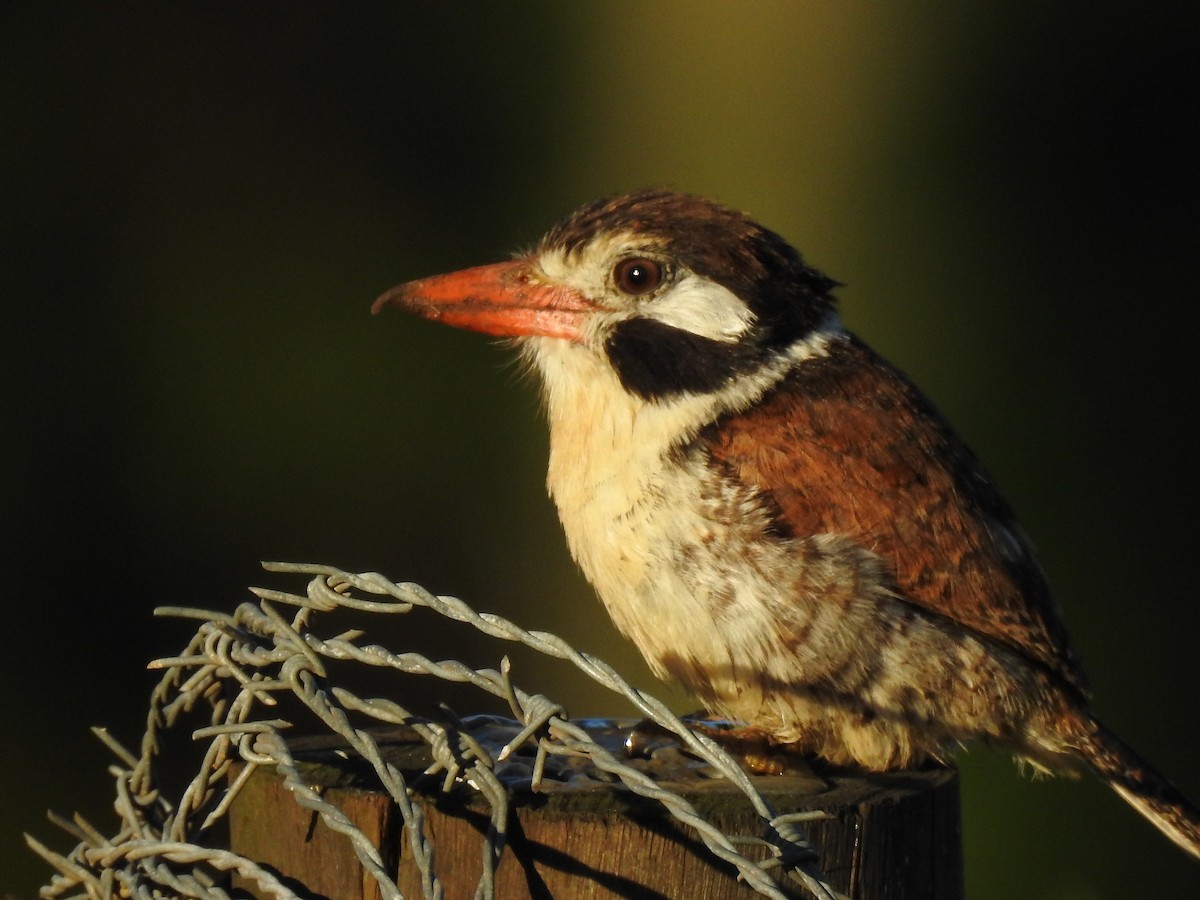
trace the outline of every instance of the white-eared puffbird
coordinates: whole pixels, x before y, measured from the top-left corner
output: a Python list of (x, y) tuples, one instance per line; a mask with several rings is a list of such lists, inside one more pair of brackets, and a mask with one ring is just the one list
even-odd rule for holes
[(711, 710), (831, 763), (878, 771), (919, 764), (975, 737), (1006, 745), (1039, 768), (1062, 771), (1086, 764), (1182, 848), (1200, 858), (1200, 812), (1089, 713), (1087, 684), (1030, 543), (984, 468), (925, 397), (903, 375), (840, 325), (831, 280), (807, 265), (787, 242), (745, 215), (706, 200), (661, 189), (591, 202), (554, 227), (532, 251), (508, 261), (410, 282), (379, 297), (375, 310), (392, 305), (451, 325), (512, 338), (542, 382), (550, 429), (548, 484), (572, 552), (620, 630), (634, 641), (658, 676), (678, 680)]

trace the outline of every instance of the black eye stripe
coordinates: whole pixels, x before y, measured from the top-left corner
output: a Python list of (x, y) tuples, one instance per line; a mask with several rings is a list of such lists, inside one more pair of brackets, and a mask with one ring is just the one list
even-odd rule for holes
[(631, 257), (619, 261), (613, 268), (613, 280), (617, 288), (627, 295), (636, 296), (647, 294), (657, 289), (664, 282), (665, 274), (663, 263), (643, 257)]
[(624, 388), (629, 392), (649, 400), (663, 399), (683, 393), (706, 393), (720, 389), (740, 374), (752, 371), (762, 364), (771, 352), (752, 341), (727, 342), (715, 340), (683, 330), (653, 319), (636, 317), (618, 322), (605, 342), (605, 351)]

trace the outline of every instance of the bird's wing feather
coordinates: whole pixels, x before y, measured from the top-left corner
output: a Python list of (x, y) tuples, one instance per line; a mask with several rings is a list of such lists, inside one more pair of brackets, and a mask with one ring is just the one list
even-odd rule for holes
[(801, 536), (831, 533), (849, 536), (884, 560), (899, 595), (919, 608), (1019, 651), (1085, 693), (1087, 685), (1031, 546), (977, 459), (905, 377), (852, 336), (832, 343), (826, 356), (807, 359), (754, 407), (719, 421), (701, 435), (712, 457), (740, 481), (757, 489), (777, 512), (781, 534)]

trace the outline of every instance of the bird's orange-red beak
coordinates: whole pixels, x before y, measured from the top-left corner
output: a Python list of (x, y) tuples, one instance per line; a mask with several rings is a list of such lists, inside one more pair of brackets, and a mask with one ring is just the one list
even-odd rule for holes
[(457, 327), (502, 336), (545, 336), (577, 341), (582, 339), (585, 319), (596, 309), (579, 292), (564, 286), (547, 283), (536, 276), (529, 259), (518, 259), (417, 280), (398, 286), (379, 297), (372, 306), (373, 314), (392, 304), (423, 317)]

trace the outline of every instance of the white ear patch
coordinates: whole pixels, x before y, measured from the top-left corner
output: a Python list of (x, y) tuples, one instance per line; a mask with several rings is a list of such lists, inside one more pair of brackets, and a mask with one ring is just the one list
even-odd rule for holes
[(717, 283), (689, 272), (665, 293), (645, 304), (640, 311), (641, 315), (678, 329), (713, 340), (729, 343), (738, 341), (754, 323), (755, 316), (743, 301), (730, 291)]

